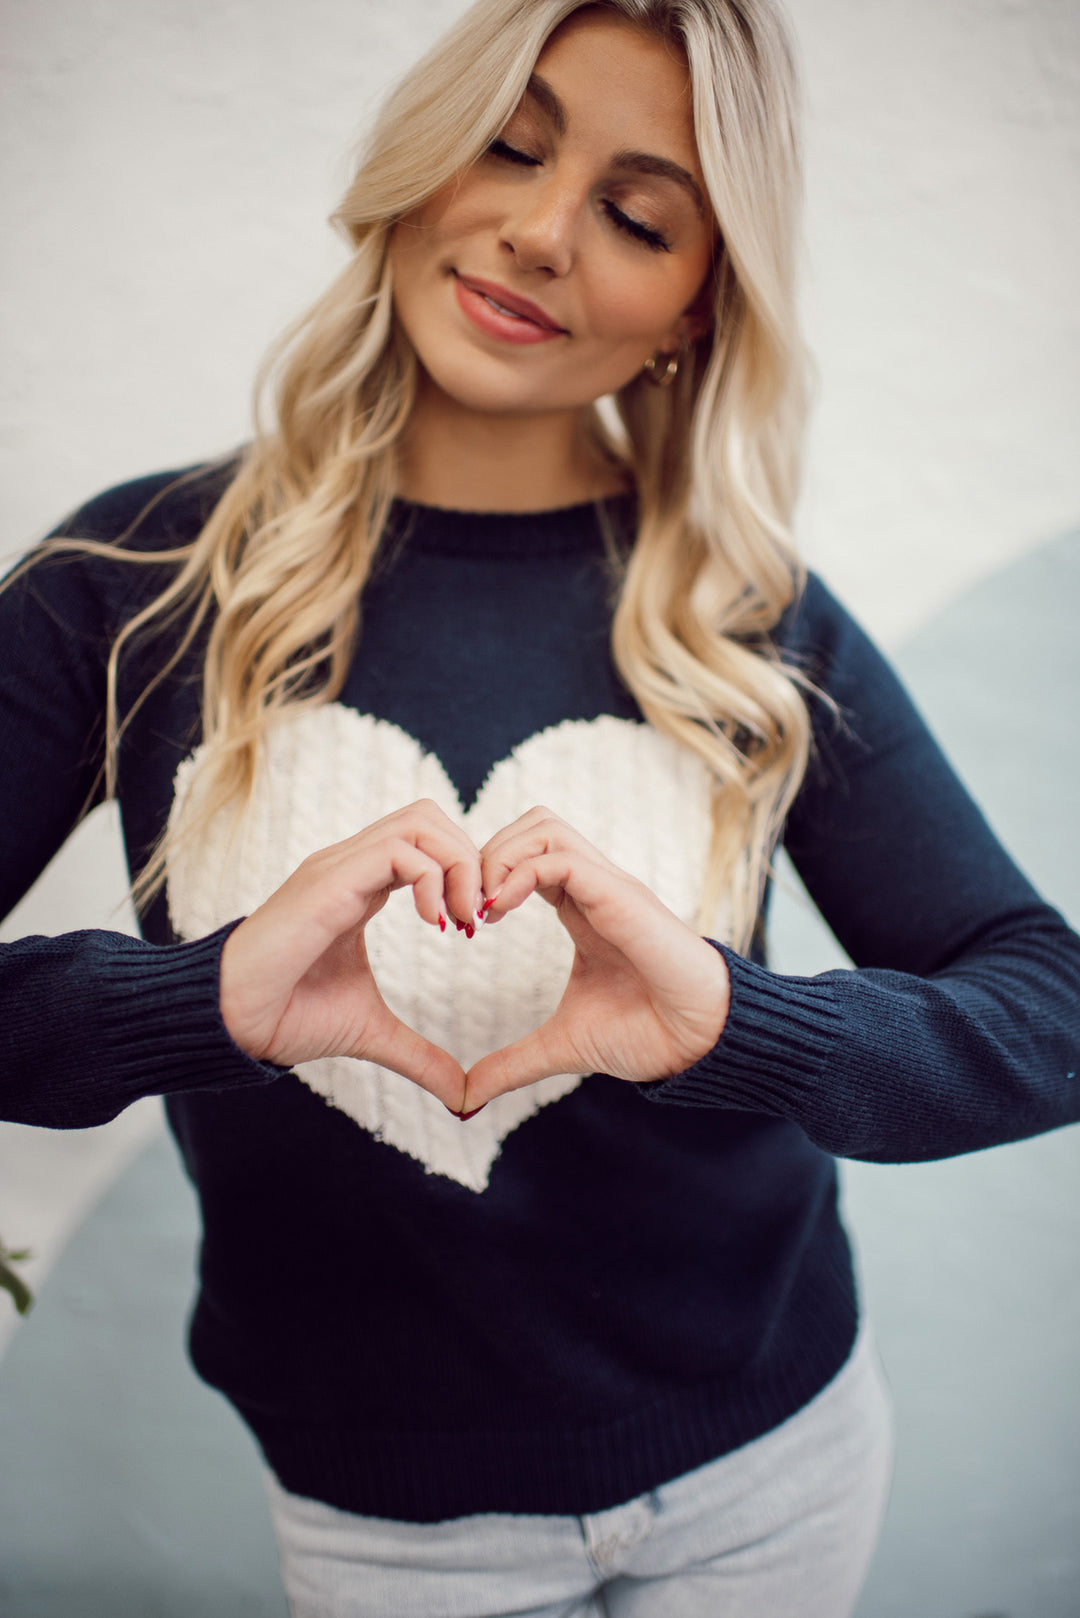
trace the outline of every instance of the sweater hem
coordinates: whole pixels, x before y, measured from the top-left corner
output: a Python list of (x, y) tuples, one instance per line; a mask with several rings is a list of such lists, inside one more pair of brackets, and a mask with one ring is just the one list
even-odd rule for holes
[(411, 1522), (437, 1522), (487, 1512), (539, 1515), (579, 1515), (610, 1509), (743, 1447), (795, 1415), (830, 1383), (849, 1358), (858, 1328), (854, 1312), (838, 1336), (793, 1364), (775, 1368), (769, 1377), (745, 1378), (736, 1395), (728, 1384), (681, 1393), (600, 1426), (538, 1432), (389, 1433), (357, 1430), (341, 1425), (268, 1421), (262, 1414), (248, 1417), (269, 1466), (287, 1491), (357, 1514)]

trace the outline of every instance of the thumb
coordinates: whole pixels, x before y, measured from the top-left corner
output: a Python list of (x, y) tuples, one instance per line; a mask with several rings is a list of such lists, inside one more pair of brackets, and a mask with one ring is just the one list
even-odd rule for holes
[(464, 1110), (472, 1112), (496, 1096), (528, 1085), (555, 1074), (579, 1071), (577, 1060), (572, 1050), (559, 1036), (557, 1018), (552, 1018), (535, 1030), (507, 1046), (483, 1057), (468, 1070)]
[(465, 1110), (466, 1074), (460, 1063), (440, 1047), (430, 1042), (396, 1017), (387, 1009), (374, 1036), (365, 1040), (363, 1057), (400, 1074), (437, 1098), (451, 1111), (458, 1112)]

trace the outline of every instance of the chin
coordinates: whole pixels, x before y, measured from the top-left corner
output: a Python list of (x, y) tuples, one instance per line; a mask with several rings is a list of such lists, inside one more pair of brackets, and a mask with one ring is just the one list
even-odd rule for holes
[(486, 356), (476, 356), (471, 363), (448, 365), (444, 363), (435, 368), (421, 367), (429, 385), (460, 408), (476, 414), (499, 415), (522, 415), (577, 410), (592, 402), (592, 396), (586, 399), (567, 396), (568, 389), (545, 385), (544, 381), (513, 373), (511, 366), (500, 366), (497, 361), (484, 363)]

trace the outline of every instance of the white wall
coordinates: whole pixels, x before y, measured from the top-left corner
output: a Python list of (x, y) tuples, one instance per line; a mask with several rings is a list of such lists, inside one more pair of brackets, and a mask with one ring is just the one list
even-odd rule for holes
[(1076, 292), (1080, 221), (1080, 8), (1071, 0), (916, 0), (901, 6), (878, 0), (792, 0), (806, 66), (809, 109), (810, 327), (821, 365), (822, 389), (805, 522), (807, 547), (876, 631), (893, 642), (965, 585), (1074, 523), (1080, 508), (1080, 312)]
[[(808, 178), (807, 324), (822, 376), (801, 522), (805, 552), (886, 644), (894, 645), (974, 580), (1075, 524), (1080, 510), (1080, 301), (1074, 294), (1080, 242), (1080, 6), (1069, 0), (791, 0), (806, 77)], [(268, 342), (322, 287), (344, 252), (325, 223), (348, 174), (348, 154), (374, 102), (401, 69), (465, 7), (454, 0), (49, 0), (4, 0), (5, 57), (0, 73), (0, 267), (5, 295), (0, 302), (0, 555), (18, 550), (92, 492), (138, 472), (184, 465), (240, 441), (248, 431), (251, 378)], [(124, 893), (113, 835), (97, 822), (54, 880), (7, 930), (89, 924)]]
[[(807, 549), (877, 632), (893, 642), (974, 577), (1072, 524), (1080, 507), (1080, 309), (1073, 290), (1080, 253), (1080, 8), (1071, 0), (792, 0), (807, 81), (810, 268), (806, 313), (823, 378), (803, 527)], [(187, 462), (245, 435), (250, 378), (268, 340), (323, 284), (339, 253), (324, 223), (346, 174), (345, 155), (375, 95), (461, 7), (457, 0), (304, 0), (7, 0), (0, 122), (4, 298), (1, 318), (3, 549), (16, 548), (92, 491), (137, 472)]]
[(15, 545), (99, 487), (143, 470), (186, 463), (246, 436), (251, 377), (266, 344), (320, 289), (339, 256), (325, 223), (346, 171), (344, 155), (370, 102), (411, 56), (419, 38), (434, 33), (462, 7), (443, 0), (388, 6), (324, 0), (54, 0), (8, 0), (2, 114), (5, 290), (2, 343), (5, 528)]
[[(1080, 6), (1070, 0), (790, 0), (805, 65), (808, 111), (808, 326), (822, 375), (803, 518), (806, 551), (879, 636), (894, 646), (975, 580), (1075, 524), (1080, 514), (1080, 311), (1076, 291), (1080, 244)], [(186, 464), (246, 436), (251, 375), (269, 339), (321, 288), (341, 254), (324, 223), (347, 173), (346, 153), (374, 97), (463, 6), (450, 0), (4, 0), (0, 116), (3, 299), (0, 303), (0, 487), (5, 508), (0, 553), (17, 550), (96, 489), (145, 470)], [(110, 1135), (60, 1150), (51, 1194), (42, 1145), (0, 1130), (0, 1232), (35, 1242), (46, 1258), (103, 1180), (156, 1124), (153, 1109)], [(109, 819), (96, 819), (5, 930), (55, 930), (107, 920), (124, 887)], [(11, 1209), (31, 1207), (33, 1229), (13, 1229)]]

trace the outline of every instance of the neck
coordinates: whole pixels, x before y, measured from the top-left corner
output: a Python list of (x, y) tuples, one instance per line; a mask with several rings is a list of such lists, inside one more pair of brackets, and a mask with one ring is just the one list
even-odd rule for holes
[(462, 510), (520, 512), (541, 510), (608, 496), (625, 490), (629, 481), (598, 447), (584, 427), (585, 412), (562, 412), (534, 415), (501, 415), (465, 410), (422, 377), (417, 399), (400, 447), (398, 486), (402, 497), (419, 503)]

